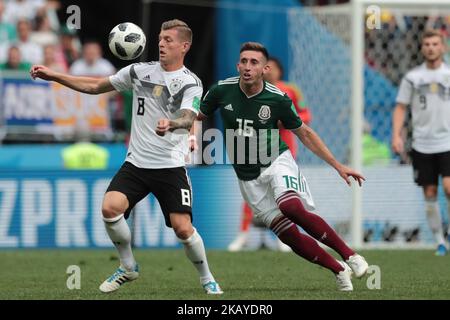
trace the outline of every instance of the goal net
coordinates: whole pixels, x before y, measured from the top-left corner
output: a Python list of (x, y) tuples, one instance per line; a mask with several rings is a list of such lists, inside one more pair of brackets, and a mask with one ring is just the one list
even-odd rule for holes
[[(363, 75), (360, 86), (353, 80), (352, 67), (355, 57), (355, 38), (352, 34), (352, 4), (321, 7), (295, 8), (288, 12), (289, 36), (289, 80), (299, 87), (312, 113), (311, 127), (320, 135), (338, 159), (345, 163), (352, 163), (352, 153), (362, 151), (357, 168), (360, 164), (367, 181), (361, 190), (352, 193), (333, 171), (312, 153), (302, 147), (299, 161), (310, 184), (320, 214), (330, 221), (345, 238), (357, 244), (355, 237), (363, 238), (363, 246), (432, 246), (432, 236), (426, 220), (422, 191), (413, 182), (412, 169), (407, 155), (390, 155), (391, 117), (399, 84), (406, 72), (423, 62), (420, 50), (420, 41), (423, 31), (430, 28), (440, 29), (445, 34), (450, 32), (450, 2), (446, 5), (437, 0), (437, 5), (427, 1), (403, 1), (400, 5), (394, 0), (361, 4), (363, 59), (359, 70)], [(356, 123), (351, 120), (357, 111), (353, 94), (362, 89), (361, 97), (363, 109)], [(447, 222), (446, 205), (441, 192), (442, 221)], [(409, 137), (410, 125), (405, 120), (405, 137)], [(360, 128), (359, 139), (354, 140), (355, 128)], [(355, 209), (355, 198), (360, 197), (360, 207)]]

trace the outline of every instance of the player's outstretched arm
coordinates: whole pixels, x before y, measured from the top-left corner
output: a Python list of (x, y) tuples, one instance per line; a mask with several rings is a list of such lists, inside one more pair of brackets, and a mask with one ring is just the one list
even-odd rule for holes
[(158, 121), (158, 125), (155, 131), (159, 136), (164, 136), (167, 131), (173, 131), (179, 129), (184, 129), (190, 131), (194, 122), (197, 117), (196, 113), (192, 111), (187, 109), (182, 109), (182, 113), (180, 118), (173, 120), (165, 119), (161, 119)]
[(98, 94), (107, 92), (115, 90), (107, 77), (103, 78), (80, 77), (56, 72), (44, 66), (40, 65), (35, 65), (30, 69), (30, 74), (33, 79), (39, 78), (48, 81), (54, 81), (59, 83), (74, 90), (84, 93), (91, 94)]
[(365, 179), (361, 174), (346, 166), (337, 161), (331, 152), (315, 131), (304, 123), (300, 128), (293, 130), (293, 131), (307, 148), (311, 150), (315, 154), (325, 161), (330, 165), (337, 170), (340, 176), (345, 180), (348, 185), (352, 184), (351, 183), (349, 178), (352, 177), (357, 181), (360, 186)]

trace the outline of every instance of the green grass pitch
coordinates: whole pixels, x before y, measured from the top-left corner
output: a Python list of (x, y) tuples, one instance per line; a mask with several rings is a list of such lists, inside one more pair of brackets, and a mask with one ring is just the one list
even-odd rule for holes
[[(0, 252), (1, 275), (0, 280), (0, 299), (110, 299), (193, 300), (206, 299), (210, 300), (245, 299), (267, 300), (278, 299), (365, 299), (373, 300), (386, 299), (450, 299), (450, 256), (436, 257), (431, 250), (376, 250), (363, 252), (370, 265), (378, 265), (381, 269), (381, 289), (369, 290), (366, 285), (367, 275), (363, 280), (353, 279), (354, 292), (344, 293), (336, 291), (335, 278), (329, 271), (307, 262), (292, 253), (265, 251), (231, 253), (219, 251), (208, 251), (210, 266), (225, 293), (221, 296), (206, 296), (200, 286), (196, 271), (185, 256), (183, 250), (164, 251), (160, 250), (136, 250), (135, 255), (141, 267), (140, 279), (126, 284), (113, 294), (103, 294), (97, 289), (101, 282), (114, 271), (118, 264), (117, 256), (114, 250), (23, 250), (11, 251), (5, 250)], [(66, 286), (67, 277), (66, 270), (69, 265), (78, 265), (81, 269), (81, 290), (69, 290)]]

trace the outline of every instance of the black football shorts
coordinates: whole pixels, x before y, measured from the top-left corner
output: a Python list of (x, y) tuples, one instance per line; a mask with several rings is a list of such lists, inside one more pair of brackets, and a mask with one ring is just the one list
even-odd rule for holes
[(186, 169), (183, 167), (156, 169), (149, 169), (139, 168), (128, 162), (125, 162), (113, 178), (106, 192), (115, 191), (123, 193), (127, 198), (129, 202), (129, 206), (125, 213), (125, 218), (129, 217), (131, 211), (137, 203), (151, 193), (155, 196), (159, 203), (164, 215), (166, 225), (171, 228), (170, 217), (170, 213), (188, 213), (191, 217), (192, 222), (192, 191), (190, 181), (188, 177)]
[(420, 186), (434, 185), (438, 185), (439, 180), (439, 176), (446, 177), (450, 176), (450, 151), (441, 153), (427, 154), (421, 153), (413, 149), (411, 154), (412, 162), (414, 173), (414, 179), (416, 183)]

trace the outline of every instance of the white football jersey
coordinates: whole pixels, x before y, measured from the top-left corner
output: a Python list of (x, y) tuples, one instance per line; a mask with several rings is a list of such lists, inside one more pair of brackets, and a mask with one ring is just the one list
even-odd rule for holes
[(444, 63), (437, 69), (428, 69), (425, 63), (408, 72), (402, 79), (396, 102), (411, 106), (412, 119), (413, 137), (412, 146), (416, 151), (427, 154), (434, 153), (438, 153), (450, 151), (450, 67)]
[(182, 109), (188, 109), (198, 114), (201, 98), (203, 91), (201, 82), (198, 77), (184, 66), (180, 69), (172, 72), (167, 72), (162, 69), (159, 62), (149, 62), (133, 64), (122, 69), (116, 74), (109, 78), (111, 83), (117, 91), (133, 90), (133, 102), (131, 136), (126, 160), (139, 168), (147, 168), (151, 169), (181, 167), (185, 165), (185, 157), (188, 152), (188, 133), (185, 129), (180, 132), (168, 132), (162, 137), (156, 134), (155, 130), (158, 122), (161, 118), (174, 119), (179, 118)]

